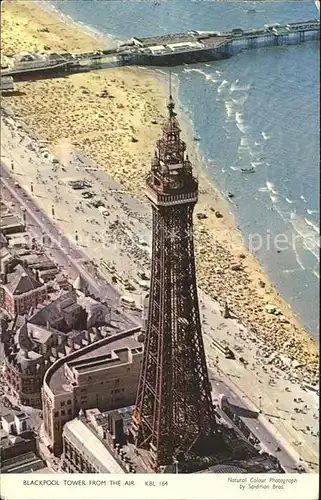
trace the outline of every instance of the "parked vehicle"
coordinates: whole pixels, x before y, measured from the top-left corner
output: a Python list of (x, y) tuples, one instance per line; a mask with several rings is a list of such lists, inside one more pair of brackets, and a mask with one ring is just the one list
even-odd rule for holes
[(120, 301), (120, 305), (124, 305), (133, 308), (136, 306), (135, 300), (129, 297), (125, 296), (121, 296), (119, 300)]

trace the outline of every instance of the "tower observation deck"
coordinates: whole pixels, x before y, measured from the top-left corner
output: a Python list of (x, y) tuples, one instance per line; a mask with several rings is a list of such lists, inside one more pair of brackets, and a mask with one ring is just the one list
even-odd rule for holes
[(132, 432), (137, 450), (146, 450), (150, 466), (157, 472), (163, 466), (171, 465), (177, 461), (186, 463), (193, 458), (218, 453), (224, 447), (220, 429), (216, 422), (202, 336), (197, 293), (193, 238), (193, 210), (198, 198), (198, 182), (193, 173), (191, 164), (186, 153), (186, 146), (180, 137), (180, 128), (175, 113), (173, 100), (170, 95), (168, 106), (169, 116), (161, 137), (158, 141), (150, 172), (147, 177), (146, 195), (152, 204), (153, 218), (152, 269), (148, 318), (142, 367), (132, 425)]

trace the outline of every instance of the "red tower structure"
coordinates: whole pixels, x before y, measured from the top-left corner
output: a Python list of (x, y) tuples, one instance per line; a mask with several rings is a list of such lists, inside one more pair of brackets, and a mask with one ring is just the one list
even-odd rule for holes
[(186, 153), (186, 146), (180, 137), (180, 129), (171, 95), (168, 103), (169, 117), (163, 131), (163, 136), (158, 141), (150, 172), (147, 177), (146, 195), (152, 204), (153, 221), (152, 268), (148, 320), (146, 329), (145, 346), (135, 410), (133, 415), (132, 430), (137, 451), (141, 449), (147, 450), (152, 468), (157, 472), (161, 466), (171, 465), (177, 461), (186, 462), (191, 458), (215, 453), (220, 446), (220, 432), (216, 422), (202, 336), (197, 292), (193, 237), (193, 210), (198, 198), (198, 182), (193, 173), (191, 164)]

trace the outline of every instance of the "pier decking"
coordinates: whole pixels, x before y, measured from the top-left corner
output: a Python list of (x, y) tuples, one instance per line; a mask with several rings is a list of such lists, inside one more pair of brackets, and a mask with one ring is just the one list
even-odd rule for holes
[(134, 37), (126, 42), (119, 44), (116, 48), (86, 53), (54, 53), (40, 54), (24, 53), (23, 57), (15, 54), (12, 58), (7, 57), (6, 67), (2, 67), (1, 76), (12, 76), (16, 79), (22, 78), (35, 77), (40, 74), (58, 75), (68, 72), (79, 72), (116, 65), (143, 65), (168, 66), (184, 64), (227, 58), (240, 51), (244, 50), (276, 45), (290, 45), (318, 39), (320, 38), (320, 21), (317, 19), (298, 23), (266, 25), (258, 29), (246, 29), (236, 28), (226, 32), (213, 31), (195, 31), (142, 38)]
[(140, 39), (136, 38), (131, 39), (133, 46), (131, 51), (120, 52), (118, 56), (124, 63), (133, 60), (138, 63), (157, 65), (167, 65), (201, 61), (205, 59), (214, 60), (228, 57), (242, 50), (274, 45), (296, 44), (306, 41), (318, 39), (320, 35), (320, 22), (315, 20), (299, 23), (266, 25), (262, 28), (245, 30), (237, 28), (227, 32), (208, 32), (196, 31), (165, 36), (145, 38)]

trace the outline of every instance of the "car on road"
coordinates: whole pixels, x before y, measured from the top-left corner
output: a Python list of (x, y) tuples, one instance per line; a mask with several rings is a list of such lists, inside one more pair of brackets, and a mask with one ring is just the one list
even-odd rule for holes
[(295, 470), (300, 473), (306, 473), (306, 471), (304, 467), (300, 464), (299, 464), (295, 466), (294, 469)]
[(121, 296), (119, 300), (119, 304), (122, 306), (128, 306), (130, 308), (134, 308), (136, 304), (135, 305), (135, 300), (133, 298), (125, 296)]
[(95, 201), (91, 204), (96, 208), (103, 207), (105, 207), (105, 205), (102, 201), (98, 200)]
[(98, 208), (99, 212), (104, 216), (108, 216), (109, 214), (109, 213), (105, 207), (101, 205), (99, 205)]
[(88, 191), (84, 191), (82, 194), (82, 196), (87, 199), (94, 197), (93, 196), (93, 194), (92, 193)]
[(52, 156), (54, 155), (49, 155), (49, 160), (52, 164), (56, 164), (59, 163), (59, 162), (56, 157)]

